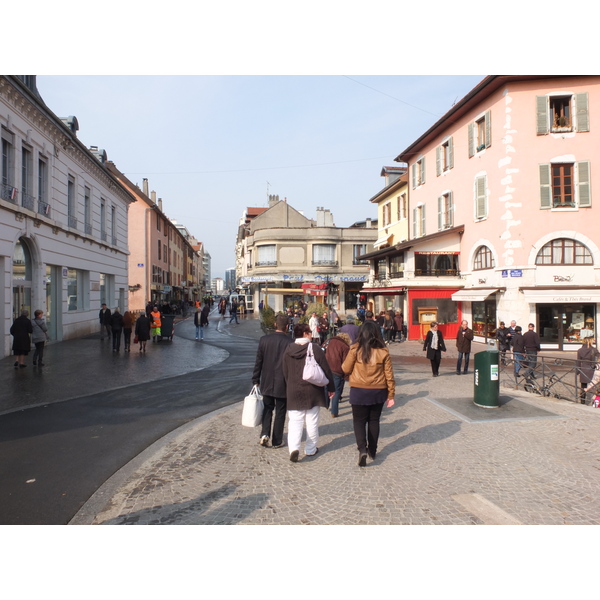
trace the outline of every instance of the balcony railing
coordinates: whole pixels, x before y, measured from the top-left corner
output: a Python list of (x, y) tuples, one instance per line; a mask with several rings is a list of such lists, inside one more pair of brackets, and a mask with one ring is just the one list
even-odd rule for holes
[(313, 266), (337, 266), (338, 262), (335, 260), (313, 260), (312, 263)]
[(273, 266), (277, 266), (277, 261), (257, 261), (255, 265), (256, 267)]
[(34, 210), (35, 198), (29, 194), (25, 192), (22, 191), (21, 198), (21, 205), (25, 208), (32, 211)]
[(0, 196), (2, 199), (16, 204), (18, 196), (18, 189), (8, 184), (1, 184), (0, 191)]
[(40, 200), (38, 200), (38, 208), (37, 212), (42, 215), (48, 217), (50, 217), (51, 211), (51, 207), (47, 202)]
[(414, 273), (415, 277), (455, 277), (460, 276), (460, 272), (455, 269), (415, 269)]
[(390, 278), (393, 279), (404, 278), (404, 271), (391, 271), (389, 275)]

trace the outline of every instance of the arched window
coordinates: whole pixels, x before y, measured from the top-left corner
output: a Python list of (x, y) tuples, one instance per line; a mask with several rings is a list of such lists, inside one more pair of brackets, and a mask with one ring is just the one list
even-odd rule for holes
[(587, 247), (578, 241), (566, 238), (560, 238), (551, 241), (544, 245), (539, 252), (536, 258), (536, 265), (593, 265), (592, 255)]
[(495, 267), (495, 263), (493, 255), (490, 249), (486, 246), (480, 246), (477, 250), (475, 254), (474, 261), (473, 270), (481, 270), (493, 268)]

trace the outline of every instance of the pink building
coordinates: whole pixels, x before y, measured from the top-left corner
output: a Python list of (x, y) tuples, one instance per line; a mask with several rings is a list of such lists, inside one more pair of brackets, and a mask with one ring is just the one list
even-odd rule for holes
[(402, 256), (404, 267), (403, 278), (390, 284), (405, 286), (405, 313), (411, 339), (420, 337), (419, 315), (425, 307), (437, 307), (437, 316), (447, 337), (453, 337), (462, 318), (469, 320), (480, 341), (495, 336), (496, 327), (501, 319), (508, 326), (513, 319), (525, 329), (533, 322), (542, 340), (542, 348), (578, 349), (584, 336), (596, 336), (600, 290), (600, 197), (594, 201), (593, 190), (600, 190), (600, 139), (598, 135), (600, 119), (600, 76), (488, 76), (434, 125), (395, 159), (409, 164), (409, 241), (378, 251), (389, 260)]

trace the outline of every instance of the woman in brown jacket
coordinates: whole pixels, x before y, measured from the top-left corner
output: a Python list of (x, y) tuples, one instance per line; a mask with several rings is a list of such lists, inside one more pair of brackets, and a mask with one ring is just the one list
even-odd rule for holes
[(379, 422), (384, 403), (389, 407), (394, 406), (395, 382), (390, 355), (381, 336), (378, 323), (366, 320), (361, 326), (357, 342), (352, 346), (342, 366), (344, 373), (349, 374), (350, 392), (349, 401), (352, 407), (354, 429), (359, 455), (358, 466), (366, 466), (367, 453), (373, 461), (376, 455), (380, 428)]
[(295, 343), (288, 345), (283, 355), (283, 374), (286, 384), (288, 423), (288, 445), (290, 452), (290, 459), (293, 463), (298, 461), (299, 454), (304, 427), (306, 426), (306, 435), (305, 454), (309, 456), (315, 455), (318, 451), (319, 432), (318, 431), (320, 407), (326, 407), (324, 388), (308, 382), (303, 379), (303, 372), (306, 359), (308, 344), (311, 344), (315, 360), (323, 370), (328, 380), (327, 389), (332, 395), (335, 390), (333, 376), (325, 355), (319, 344), (311, 342), (312, 336), (311, 328), (306, 324), (299, 324), (294, 327)]

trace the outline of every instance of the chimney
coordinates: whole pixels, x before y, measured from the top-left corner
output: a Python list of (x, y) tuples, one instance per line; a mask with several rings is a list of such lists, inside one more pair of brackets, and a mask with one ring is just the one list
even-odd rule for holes
[(151, 199), (154, 204), (156, 204), (156, 192), (153, 190), (151, 193)]
[(148, 178), (144, 178), (143, 181), (143, 193), (147, 196), (149, 196), (149, 185)]
[(158, 198), (158, 206), (162, 213), (163, 208), (162, 207), (162, 198)]
[(277, 195), (269, 195), (269, 208), (270, 208), (279, 202), (279, 196)]
[(371, 228), (372, 226), (372, 222), (371, 218), (367, 218), (365, 222), (365, 227), (367, 228)]

